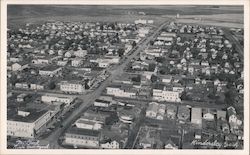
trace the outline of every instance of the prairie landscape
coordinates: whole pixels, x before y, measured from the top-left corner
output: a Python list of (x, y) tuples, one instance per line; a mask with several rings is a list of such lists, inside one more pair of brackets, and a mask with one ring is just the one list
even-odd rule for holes
[[(8, 14), (7, 18), (8, 22), (8, 27), (13, 27), (13, 28), (21, 26), (27, 23), (42, 23), (51, 20), (70, 21), (93, 22), (99, 21), (104, 22), (132, 22), (137, 19), (141, 18), (146, 19), (154, 19), (155, 24), (159, 23), (170, 18), (176, 17), (177, 14), (181, 15), (177, 22), (188, 23), (192, 23), (211, 24), (221, 26), (243, 27), (243, 6), (193, 6), (185, 5), (187, 6), (177, 5), (165, 5), (161, 6), (155, 5), (140, 5), (142, 6), (134, 5), (78, 5), (79, 6), (73, 5), (24, 5), (26, 6), (18, 5), (8, 5)], [(198, 18), (202, 18), (202, 22), (196, 19)], [(145, 13), (145, 15), (139, 13), (141, 12)]]

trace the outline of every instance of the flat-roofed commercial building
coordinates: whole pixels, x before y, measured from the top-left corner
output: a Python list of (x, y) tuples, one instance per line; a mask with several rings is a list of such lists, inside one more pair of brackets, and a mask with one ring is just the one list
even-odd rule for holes
[(65, 143), (69, 145), (81, 147), (95, 148), (99, 148), (100, 134), (100, 132), (95, 130), (82, 129), (80, 128), (73, 127), (69, 129), (68, 130), (65, 134)]
[(9, 114), (7, 120), (7, 135), (10, 136), (28, 138), (35, 138), (37, 134), (44, 125), (51, 120), (51, 119), (55, 114), (56, 113), (50, 110), (41, 110), (39, 111), (35, 109), (26, 109), (24, 110), (18, 110), (18, 112), (14, 114), (14, 113)]
[(60, 90), (67, 93), (74, 93), (83, 94), (85, 91), (85, 83), (80, 81), (63, 81), (61, 82), (60, 83)]
[(202, 123), (202, 109), (200, 108), (192, 108), (191, 113), (191, 123), (195, 124), (201, 127)]

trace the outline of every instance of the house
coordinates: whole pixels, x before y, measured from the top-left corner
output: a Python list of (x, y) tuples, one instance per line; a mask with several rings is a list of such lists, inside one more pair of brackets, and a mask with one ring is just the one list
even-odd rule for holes
[(177, 118), (182, 121), (187, 121), (190, 117), (190, 109), (188, 107), (184, 106), (179, 106), (178, 109)]
[(77, 50), (79, 51), (75, 51), (74, 54), (76, 57), (80, 57), (81, 58), (85, 57), (87, 54), (87, 50)]
[(160, 85), (153, 88), (153, 99), (160, 101), (176, 102), (181, 102), (180, 95), (180, 93), (176, 91), (167, 90), (166, 87), (167, 86)]
[(98, 62), (98, 66), (101, 68), (105, 68), (109, 67), (111, 63), (110, 62), (109, 60), (105, 59), (100, 59)]
[(85, 82), (81, 81), (77, 81), (71, 80), (73, 81), (62, 81), (58, 84), (60, 85), (60, 90), (66, 93), (72, 93), (83, 94), (85, 91)]
[(200, 140), (202, 138), (202, 134), (201, 129), (196, 129), (194, 133), (194, 137), (196, 140)]
[(132, 69), (137, 70), (148, 70), (149, 64), (145, 62), (138, 61), (134, 61), (136, 62), (133, 62), (132, 67)]
[(47, 58), (44, 57), (42, 58), (33, 59), (32, 62), (34, 64), (40, 65), (41, 64), (47, 64), (51, 63), (51, 60)]
[(158, 112), (159, 104), (155, 102), (150, 102), (146, 112), (146, 117), (152, 118), (156, 118)]
[(159, 104), (158, 111), (158, 113), (156, 119), (161, 120), (165, 119), (164, 118), (165, 113), (166, 109), (166, 105), (164, 104)]
[(20, 83), (15, 83), (15, 87), (21, 89), (29, 89), (29, 87), (28, 83), (24, 82)]
[(68, 60), (59, 60), (61, 61), (57, 61), (57, 65), (60, 66), (66, 66), (68, 62)]
[(81, 118), (78, 119), (75, 123), (75, 124), (77, 128), (85, 129), (94, 130), (98, 130), (102, 129), (103, 124), (104, 123), (96, 120), (94, 120), (90, 119), (81, 117)]
[(95, 130), (81, 129), (82, 128), (72, 127), (68, 129), (65, 134), (65, 144), (74, 146), (75, 147), (80, 147), (95, 148), (99, 148), (100, 134), (100, 132)]
[(202, 109), (200, 108), (192, 108), (191, 111), (191, 123), (198, 125), (200, 128), (202, 125)]
[(180, 85), (182, 84), (176, 83), (178, 84), (174, 84), (172, 88), (173, 91), (175, 92), (179, 92), (181, 94), (184, 90), (185, 89), (184, 86)]
[(170, 137), (165, 143), (164, 149), (178, 149), (179, 147), (179, 146), (178, 142), (174, 142)]
[(165, 114), (166, 110), (166, 105), (164, 104), (159, 104), (158, 113), (162, 114), (163, 116)]
[(228, 121), (231, 125), (232, 122), (232, 124), (236, 124), (237, 122), (237, 118), (236, 111), (234, 107), (231, 106), (227, 108), (227, 111)]
[(214, 85), (217, 86), (221, 84), (221, 81), (219, 79), (215, 79), (214, 81)]
[(210, 121), (214, 120), (214, 116), (213, 112), (209, 109), (204, 109), (203, 112), (203, 119)]
[(11, 62), (19, 62), (23, 61), (23, 58), (21, 57), (10, 57), (9, 60)]
[(224, 120), (221, 124), (221, 128), (223, 132), (227, 134), (230, 133), (230, 129), (228, 123), (225, 121)]
[(173, 78), (173, 77), (169, 75), (165, 75), (163, 76), (159, 76), (159, 77), (163, 83), (171, 83)]
[(82, 65), (83, 64), (83, 60), (82, 59), (78, 59), (76, 58), (71, 61), (71, 66), (76, 67), (78, 67)]
[(23, 102), (28, 98), (28, 94), (27, 94), (21, 93), (23, 94), (19, 94), (17, 97), (17, 102)]
[(190, 65), (189, 67), (188, 65), (188, 71), (192, 76), (194, 73), (194, 67)]
[(107, 149), (119, 149), (120, 147), (119, 142), (118, 142), (114, 140), (109, 142), (103, 143), (100, 144), (100, 148)]
[(21, 62), (16, 63), (18, 62), (15, 63), (11, 65), (12, 71), (21, 71), (25, 69), (26, 67), (27, 69), (29, 65), (27, 64), (29, 63)]
[(48, 76), (52, 77), (58, 75), (59, 75), (59, 74), (62, 70), (62, 68), (61, 67), (49, 65), (50, 66), (46, 66), (42, 68), (39, 70), (39, 74), (43, 76)]
[(69, 58), (73, 56), (74, 52), (75, 51), (67, 51), (64, 55), (64, 57)]
[(54, 115), (55, 114), (53, 111), (45, 109), (44, 110), (40, 110), (27, 108), (25, 109), (19, 109), (17, 112), (13, 113), (7, 115), (7, 135), (10, 136), (16, 137), (31, 138), (35, 138), (37, 135), (41, 130), (51, 119)]
[(175, 119), (176, 118), (177, 110), (177, 106), (171, 104), (167, 104), (166, 108), (167, 118), (171, 119)]

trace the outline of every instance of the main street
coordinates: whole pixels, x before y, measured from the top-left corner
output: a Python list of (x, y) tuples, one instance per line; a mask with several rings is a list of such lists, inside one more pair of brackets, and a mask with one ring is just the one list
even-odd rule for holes
[(107, 69), (107, 70), (111, 75), (104, 81), (103, 81), (97, 89), (90, 93), (85, 95), (79, 95), (78, 97), (83, 100), (83, 102), (78, 108), (73, 111), (72, 112), (70, 116), (66, 118), (61, 122), (62, 126), (62, 128), (57, 128), (46, 138), (42, 140), (45, 141), (49, 143), (52, 148), (60, 148), (57, 141), (59, 138), (67, 128), (71, 126), (71, 125), (82, 113), (85, 110), (94, 102), (94, 100), (98, 98), (108, 85), (110, 85), (112, 81), (114, 78), (122, 73), (124, 69), (128, 64), (135, 56), (139, 54), (139, 52), (145, 49), (147, 45), (150, 41), (151, 40), (156, 37), (156, 36), (162, 28), (168, 24), (168, 22), (164, 22), (149, 36), (141, 42), (137, 44), (133, 49), (137, 49), (123, 61), (121, 64), (116, 66), (115, 69)]

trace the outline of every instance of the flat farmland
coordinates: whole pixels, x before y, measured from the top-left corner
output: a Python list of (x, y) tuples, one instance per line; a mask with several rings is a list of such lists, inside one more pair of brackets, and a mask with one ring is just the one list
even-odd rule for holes
[[(51, 20), (67, 21), (69, 22), (73, 21), (88, 22), (126, 22), (130, 23), (137, 19), (153, 19), (156, 25), (167, 19), (172, 18), (176, 16), (176, 14), (180, 14), (181, 18), (189, 18), (187, 19), (177, 19), (181, 22), (189, 22), (193, 23), (200, 22), (195, 20), (189, 19), (195, 16), (202, 17), (198, 15), (202, 15), (204, 17), (209, 17), (215, 20), (219, 20), (223, 16), (224, 20), (230, 21), (230, 17), (232, 17), (232, 14), (241, 16), (243, 13), (243, 6), (202, 6), (164, 5), (158, 6), (160, 5), (9, 5), (7, 9), (8, 14), (7, 19), (8, 27), (11, 28), (19, 27), (27, 23), (31, 23), (38, 24)], [(235, 27), (238, 27), (240, 24), (235, 21)], [(216, 21), (209, 21), (206, 23), (217, 23)], [(228, 23), (218, 23), (223, 25), (228, 25)], [(242, 21), (244, 20), (236, 17), (234, 18)], [(139, 14), (141, 12), (145, 13), (146, 15)], [(220, 18), (216, 18), (218, 14)]]
[(21, 18), (9, 19), (8, 22), (8, 27), (13, 28), (14, 28), (25, 25), (26, 23), (41, 24), (48, 21), (53, 21), (53, 20), (57, 21), (70, 22), (115, 22), (128, 23), (132, 23), (136, 20), (141, 19), (152, 19), (154, 20), (154, 24), (156, 25), (160, 24), (163, 20), (167, 20), (170, 18), (164, 17), (149, 16), (131, 15), (110, 15), (104, 16), (106, 15), (93, 16), (75, 15), (71, 15), (69, 16), (52, 16), (42, 17), (36, 18), (38, 17), (25, 18)]
[(189, 23), (205, 25), (210, 25), (217, 26), (228, 27), (243, 28), (244, 26), (244, 18), (243, 14), (218, 14), (216, 15), (181, 15), (179, 19), (176, 20), (177, 22), (182, 23)]

